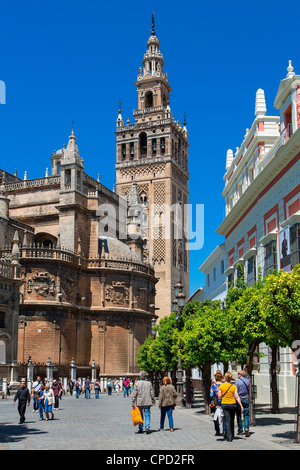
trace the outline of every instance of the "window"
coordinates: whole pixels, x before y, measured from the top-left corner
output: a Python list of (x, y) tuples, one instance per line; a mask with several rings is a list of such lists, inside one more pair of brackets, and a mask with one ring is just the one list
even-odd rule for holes
[(247, 285), (249, 286), (253, 285), (256, 280), (256, 261), (255, 256), (253, 256), (249, 258), (247, 264)]
[(228, 286), (228, 290), (229, 288), (234, 286), (234, 274), (232, 273), (230, 273), (227, 278)]
[(296, 224), (291, 227), (290, 228), (290, 245), (291, 269), (295, 266), (300, 263), (300, 224)]
[(139, 137), (139, 141), (140, 155), (142, 157), (146, 157), (147, 155), (147, 134), (144, 132), (142, 132)]
[(155, 155), (156, 155), (157, 146), (156, 139), (152, 139), (152, 154)]
[(265, 257), (264, 262), (265, 260), (264, 272), (264, 276), (268, 275), (270, 269), (273, 269), (271, 270), (277, 269), (277, 245), (275, 240), (271, 241), (265, 245)]
[(221, 260), (220, 266), (221, 272), (221, 274), (224, 274), (224, 260)]
[(162, 156), (164, 153), (165, 155), (165, 139), (164, 137), (160, 139), (161, 151)]
[(126, 158), (126, 144), (123, 143), (122, 146), (122, 159), (125, 160)]
[(211, 275), (207, 274), (207, 285), (209, 288), (210, 284), (210, 276)]
[(145, 108), (149, 108), (153, 107), (153, 93), (150, 91), (148, 91), (145, 95)]
[(132, 141), (130, 144), (130, 159), (133, 160), (134, 158), (134, 144)]
[(69, 189), (71, 186), (71, 171), (70, 169), (66, 169), (65, 172), (65, 189)]
[(213, 281), (216, 281), (216, 267), (214, 267), (213, 270)]
[(5, 314), (4, 312), (0, 312), (0, 328), (5, 328)]

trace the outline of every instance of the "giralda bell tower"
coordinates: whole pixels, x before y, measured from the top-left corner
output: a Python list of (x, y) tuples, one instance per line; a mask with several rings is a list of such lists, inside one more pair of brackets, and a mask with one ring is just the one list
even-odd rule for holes
[(160, 318), (173, 312), (173, 302), (175, 295), (174, 285), (181, 281), (187, 298), (189, 294), (189, 259), (183, 227), (186, 217), (189, 192), (188, 187), (188, 135), (184, 118), (183, 126), (173, 117), (170, 106), (170, 87), (167, 73), (163, 71), (164, 61), (159, 41), (155, 33), (154, 20), (152, 16), (152, 32), (147, 44), (147, 50), (143, 59), (143, 66), (140, 66), (136, 83), (138, 98), (138, 109), (133, 111), (134, 123), (123, 122), (121, 104), (117, 120), (116, 141), (117, 152), (116, 173), (116, 186), (118, 194), (129, 199), (137, 192), (143, 209), (142, 231), (144, 240), (144, 260), (154, 265), (155, 273), (159, 280), (156, 286), (156, 307), (160, 308), (155, 312)]

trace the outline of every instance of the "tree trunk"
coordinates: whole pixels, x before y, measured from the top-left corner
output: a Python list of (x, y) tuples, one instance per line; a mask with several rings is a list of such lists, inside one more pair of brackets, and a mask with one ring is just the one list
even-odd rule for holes
[(203, 391), (203, 392), (205, 408), (205, 413), (208, 414), (210, 413), (210, 409), (209, 405), (210, 403), (210, 397), (211, 377), (211, 364), (212, 363), (208, 362), (202, 368)]
[(186, 408), (192, 408), (192, 404), (191, 387), (191, 369), (192, 368), (188, 367), (184, 370), (186, 370)]
[(278, 347), (276, 346), (271, 348), (271, 396), (272, 398), (271, 413), (275, 414), (279, 413), (279, 396), (277, 384), (277, 372), (276, 368), (277, 364), (277, 357)]
[(159, 379), (158, 381), (159, 372), (157, 371), (155, 371), (155, 376), (154, 374), (155, 379), (154, 386), (155, 397), (158, 397), (159, 395)]
[(172, 383), (176, 390), (177, 390), (177, 380), (176, 373), (177, 369), (178, 368), (174, 367), (171, 372), (171, 375)]
[(249, 392), (250, 398), (250, 407), (249, 418), (250, 424), (251, 426), (255, 426), (254, 402), (253, 389), (252, 384), (253, 360), (254, 355), (256, 348), (259, 343), (255, 341), (250, 345), (249, 346), (247, 358), (247, 370), (250, 380), (250, 394)]

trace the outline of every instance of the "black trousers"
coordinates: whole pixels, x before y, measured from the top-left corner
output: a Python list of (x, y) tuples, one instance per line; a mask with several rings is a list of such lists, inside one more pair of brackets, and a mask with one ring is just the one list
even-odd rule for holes
[(25, 401), (20, 401), (19, 399), (18, 406), (18, 410), (20, 417), (20, 423), (24, 423), (25, 421), (25, 414), (27, 402)]
[(222, 404), (222, 407), (224, 412), (224, 416), (226, 427), (226, 434), (227, 440), (232, 441), (232, 440), (234, 436), (234, 420), (237, 407), (236, 404)]

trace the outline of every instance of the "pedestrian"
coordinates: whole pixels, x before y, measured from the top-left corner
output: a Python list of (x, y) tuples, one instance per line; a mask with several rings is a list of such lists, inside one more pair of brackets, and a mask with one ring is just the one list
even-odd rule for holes
[(173, 416), (173, 410), (175, 410), (176, 403), (175, 401), (177, 394), (175, 388), (172, 384), (170, 378), (166, 376), (162, 381), (163, 385), (161, 386), (159, 396), (159, 400), (158, 404), (161, 411), (160, 420), (160, 427), (157, 429), (161, 431), (164, 429), (164, 424), (166, 413), (168, 417), (170, 431), (172, 432), (174, 431)]
[(113, 384), (111, 379), (109, 378), (107, 381), (107, 387), (108, 395), (112, 395), (112, 390)]
[(39, 412), (39, 405), (37, 397), (40, 389), (41, 387), (41, 380), (40, 376), (37, 376), (35, 381), (33, 382), (32, 386), (31, 393), (33, 400), (33, 413), (35, 412)]
[(235, 384), (231, 383), (233, 379), (232, 374), (228, 371), (225, 375), (225, 382), (220, 384), (218, 391), (218, 396), (221, 400), (221, 404), (224, 414), (226, 429), (226, 433), (224, 436), (227, 441), (231, 442), (234, 437), (234, 420), (237, 406), (236, 403), (239, 403), (243, 413), (243, 407)]
[(130, 382), (129, 387), (130, 396), (133, 390), (133, 384), (134, 386), (133, 381), (131, 378)]
[(59, 387), (60, 385), (59, 399), (62, 399), (63, 398), (63, 394), (65, 394), (65, 391), (63, 387), (62, 380), (63, 379), (59, 379), (58, 381)]
[(138, 407), (141, 413), (144, 423), (138, 424), (139, 428), (138, 432), (143, 434), (143, 424), (145, 425), (145, 431), (148, 435), (150, 432), (151, 406), (155, 406), (155, 396), (153, 388), (151, 382), (146, 380), (148, 375), (146, 371), (141, 371), (139, 375), (140, 376), (140, 380), (135, 381), (132, 394), (132, 408)]
[(247, 376), (245, 370), (240, 370), (238, 373), (238, 378), (235, 383), (237, 388), (240, 399), (243, 406), (243, 413), (244, 427), (243, 429), (242, 415), (241, 408), (239, 404), (237, 404), (237, 411), (238, 431), (238, 435), (242, 435), (244, 431), (246, 437), (250, 437), (249, 426), (250, 399), (250, 380)]
[(81, 383), (79, 378), (76, 383), (75, 390), (76, 388), (76, 398), (79, 398), (81, 391)]
[(129, 388), (130, 382), (126, 375), (123, 380), (123, 397), (128, 396), (129, 396)]
[(70, 395), (73, 396), (74, 383), (75, 382), (71, 379), (69, 383), (69, 387)]
[(61, 391), (61, 387), (59, 383), (58, 383), (56, 379), (54, 379), (53, 382), (51, 389), (53, 390), (54, 394), (54, 410), (58, 410), (59, 406), (59, 400)]
[(44, 391), (43, 396), (38, 399), (43, 400), (44, 405), (44, 409), (46, 416), (46, 420), (49, 420), (49, 413), (51, 413), (51, 417), (53, 421), (54, 417), (53, 406), (55, 403), (55, 397), (53, 388), (52, 387), (51, 389), (49, 384), (47, 384)]
[(91, 386), (91, 382), (89, 377), (89, 375), (85, 381), (84, 385), (85, 389), (85, 397), (86, 399), (90, 399)]
[(20, 417), (20, 419), (19, 424), (23, 424), (25, 421), (26, 404), (28, 407), (30, 404), (31, 398), (29, 390), (26, 386), (26, 385), (25, 381), (21, 381), (20, 386), (21, 384), (21, 386), (16, 393), (14, 397), (13, 404), (14, 406), (16, 402), (18, 399), (18, 410)]
[(39, 418), (40, 421), (43, 420), (44, 406), (43, 397), (45, 389), (45, 385), (42, 381), (41, 386), (41, 387), (37, 395), (38, 404), (39, 414), (40, 417)]
[(116, 393), (118, 396), (119, 392), (121, 386), (118, 379), (117, 381), (116, 379), (115, 387)]
[(218, 397), (218, 391), (219, 387), (223, 381), (223, 376), (221, 372), (217, 371), (214, 376), (216, 380), (212, 384), (210, 389), (211, 405), (210, 403), (212, 413), (214, 414), (213, 421), (214, 421), (215, 433), (216, 437), (221, 435), (220, 430), (220, 425), (223, 421), (223, 435), (226, 431), (224, 430), (226, 429), (225, 424), (224, 418), (224, 414), (221, 407), (221, 398)]
[(95, 383), (94, 384), (95, 398), (98, 399), (99, 399), (100, 387), (100, 382), (96, 379)]

